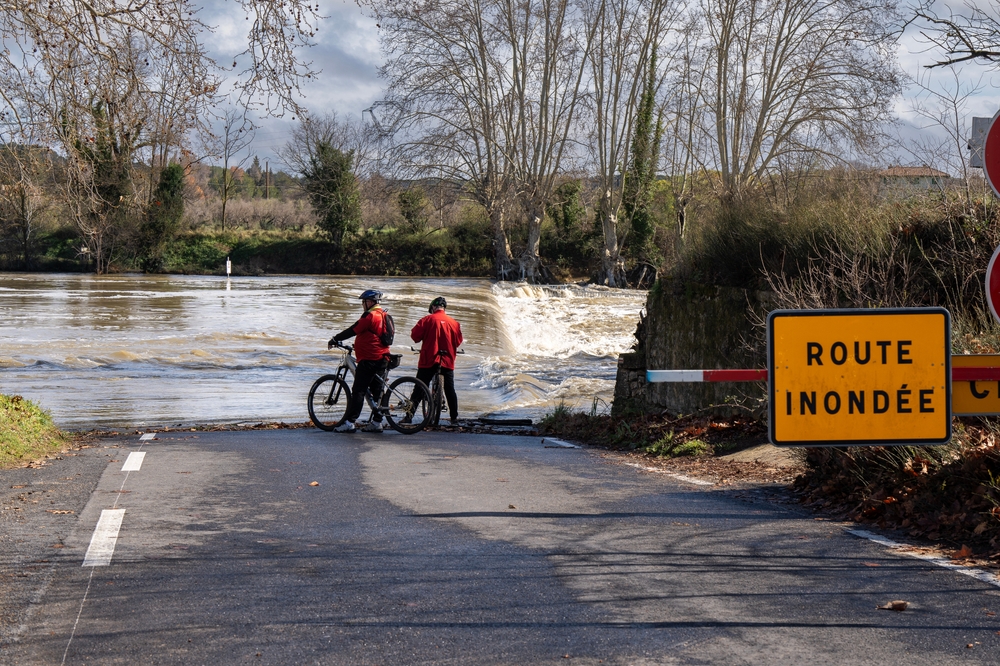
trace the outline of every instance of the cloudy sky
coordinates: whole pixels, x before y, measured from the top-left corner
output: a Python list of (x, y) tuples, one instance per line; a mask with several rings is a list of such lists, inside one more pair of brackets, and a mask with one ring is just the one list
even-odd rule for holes
[[(313, 115), (334, 111), (339, 115), (361, 116), (361, 112), (379, 98), (382, 85), (377, 73), (381, 62), (377, 30), (374, 20), (366, 16), (353, 0), (320, 0), (321, 13), (328, 18), (320, 22), (315, 46), (306, 55), (321, 72), (315, 83), (304, 89), (302, 103)], [(981, 90), (968, 101), (968, 116), (991, 117), (1000, 107), (1000, 74), (972, 65), (966, 65), (955, 75), (943, 70), (925, 71), (925, 65), (932, 63), (938, 55), (919, 42), (917, 33), (911, 30), (900, 43), (898, 52), (901, 68), (911, 77), (923, 77), (928, 86), (938, 89), (954, 88), (957, 84), (967, 89), (978, 86)], [(210, 43), (219, 62), (227, 62), (245, 47), (246, 24), (242, 13), (234, 12), (232, 3), (223, 3), (202, 18), (218, 28)], [(914, 86), (896, 103), (896, 113), (899, 120), (895, 130), (904, 144), (926, 143), (941, 136), (941, 129), (914, 111), (914, 106), (927, 96)], [(280, 168), (274, 153), (287, 141), (289, 129), (294, 122), (289, 115), (281, 119), (270, 118), (260, 119), (253, 150), (262, 160), (268, 159)], [(894, 161), (904, 164), (919, 164), (921, 160), (903, 149), (893, 156)], [(943, 163), (939, 168), (948, 169)]]
[[(304, 53), (304, 59), (312, 61), (314, 69), (321, 70), (316, 82), (303, 89), (301, 103), (311, 114), (320, 115), (334, 111), (340, 116), (351, 115), (358, 117), (380, 96), (381, 84), (378, 73), (381, 60), (376, 25), (353, 1), (337, 0), (319, 0), (320, 12), (326, 18), (319, 23), (314, 47)], [(202, 15), (205, 22), (216, 27), (215, 34), (209, 41), (212, 55), (221, 63), (232, 62), (233, 56), (245, 49), (247, 24), (242, 13), (233, 11), (234, 3), (221, 3)], [(276, 151), (288, 141), (288, 133), (294, 123), (291, 113), (282, 118), (254, 118), (260, 126), (256, 131), (253, 149), (262, 162), (269, 158), (274, 169)]]

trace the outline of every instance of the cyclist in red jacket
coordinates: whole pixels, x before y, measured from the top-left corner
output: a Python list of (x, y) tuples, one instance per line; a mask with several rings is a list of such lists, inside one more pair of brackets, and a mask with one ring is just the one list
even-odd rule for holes
[[(444, 390), (449, 409), (451, 424), (456, 425), (458, 417), (458, 403), (454, 385), (454, 371), (457, 348), (462, 344), (463, 340), (460, 324), (454, 319), (446, 314), (446, 299), (438, 296), (430, 303), (429, 314), (418, 321), (411, 331), (411, 337), (414, 342), (422, 343), (418, 364), (417, 378), (429, 386), (440, 364), (444, 383)], [(444, 352), (440, 357), (438, 351)]]
[[(356, 336), (354, 351), (357, 364), (351, 398), (344, 423), (335, 428), (335, 432), (354, 432), (357, 428), (355, 421), (360, 417), (364, 404), (364, 397), (366, 390), (370, 391), (373, 398), (377, 405), (381, 397), (383, 387), (378, 376), (388, 366), (390, 348), (381, 342), (380, 335), (385, 331), (384, 312), (379, 304), (384, 294), (376, 290), (367, 290), (359, 296), (365, 312), (352, 326), (334, 336), (328, 343), (328, 349), (338, 342)], [(383, 426), (380, 415), (376, 413), (371, 421), (361, 429), (366, 432), (382, 432)]]

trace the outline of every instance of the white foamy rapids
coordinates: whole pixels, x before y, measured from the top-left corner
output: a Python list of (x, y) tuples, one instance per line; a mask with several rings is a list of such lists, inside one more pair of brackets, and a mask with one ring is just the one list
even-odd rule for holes
[(630, 348), (639, 312), (645, 305), (646, 293), (595, 286), (562, 285), (554, 286), (539, 286), (516, 283), (496, 283), (491, 288), (516, 353), (563, 359), (578, 354), (594, 356), (615, 356)]
[(590, 408), (596, 401), (604, 405), (612, 400), (618, 355), (630, 348), (634, 341), (633, 333), (646, 297), (645, 292), (576, 285), (537, 286), (520, 283), (496, 283), (492, 287), (505, 337), (511, 341), (512, 353), (484, 358), (479, 367), (477, 386), (501, 390), (504, 395), (504, 412), (530, 413), (534, 416), (541, 416), (561, 402), (575, 408)]

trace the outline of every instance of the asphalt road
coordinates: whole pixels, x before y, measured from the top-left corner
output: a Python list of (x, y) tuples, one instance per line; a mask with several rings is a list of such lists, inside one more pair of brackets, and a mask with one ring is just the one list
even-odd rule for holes
[[(1000, 663), (1000, 587), (893, 552), (797, 508), (637, 470), (591, 449), (546, 448), (539, 438), (446, 433), (342, 435), (303, 430), (162, 434), (154, 441), (108, 440), (40, 468), (0, 472), (0, 663), (7, 664), (877, 664)], [(83, 564), (99, 521), (104, 513), (122, 518), (109, 564)], [(896, 598), (910, 602), (904, 613), (875, 609)], [(132, 452), (146, 453), (137, 469), (121, 471)]]

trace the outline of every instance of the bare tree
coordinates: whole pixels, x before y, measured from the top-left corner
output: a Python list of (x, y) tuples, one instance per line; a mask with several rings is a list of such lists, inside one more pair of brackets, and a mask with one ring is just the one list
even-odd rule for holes
[(982, 76), (976, 82), (966, 81), (961, 71), (950, 65), (946, 71), (947, 79), (932, 80), (930, 73), (925, 70), (912, 81), (919, 93), (910, 100), (911, 109), (923, 123), (920, 128), (922, 132), (918, 138), (909, 138), (900, 142), (901, 149), (921, 163), (934, 165), (948, 170), (950, 174), (959, 178), (964, 185), (966, 207), (971, 207), (974, 196), (967, 149), (971, 128), (969, 104), (984, 88)]
[(932, 0), (923, 0), (918, 4), (914, 17), (923, 40), (943, 53), (943, 58), (929, 67), (948, 66), (970, 61), (994, 64), (1000, 63), (1000, 17), (996, 16), (995, 5), (988, 3), (982, 6), (975, 0), (966, 0), (963, 10), (956, 11), (951, 4), (947, 5), (948, 16), (940, 16), (935, 9), (936, 3)]
[(503, 0), (500, 4), (500, 52), (507, 55), (508, 66), (493, 75), (498, 76), (509, 72), (507, 99), (512, 100), (503, 119), (509, 142), (506, 147), (513, 160), (515, 184), (519, 191), (527, 224), (527, 237), (524, 249), (518, 260), (521, 278), (533, 281), (539, 280), (541, 264), (539, 250), (544, 211), (561, 171), (581, 99), (583, 78), (594, 29), (582, 22), (572, 20), (570, 2), (566, 0), (536, 0), (532, 2)]
[(210, 107), (216, 101), (215, 94), (217, 82), (208, 76), (204, 76), (204, 86), (208, 88), (201, 96), (187, 93), (188, 76), (182, 69), (189, 64), (188, 60), (174, 53), (167, 53), (165, 59), (151, 63), (147, 89), (149, 114), (146, 145), (143, 149), (149, 167), (147, 205), (151, 201), (161, 170), (168, 166), (172, 155), (176, 157), (181, 150), (190, 146), (192, 135), (211, 138), (211, 121), (215, 115)]
[(695, 193), (694, 185), (700, 156), (708, 152), (706, 134), (700, 130), (702, 115), (702, 93), (706, 72), (699, 54), (702, 27), (699, 22), (689, 19), (681, 29), (677, 52), (668, 67), (671, 95), (665, 102), (665, 129), (663, 152), (669, 188), (673, 196), (676, 239), (684, 241), (688, 227), (688, 210)]
[[(231, 108), (225, 112), (220, 131), (215, 143), (215, 157), (221, 159), (223, 172), (219, 190), (221, 202), (221, 229), (225, 231), (227, 219), (227, 205), (233, 194), (234, 186), (234, 171), (243, 167), (251, 158), (249, 148), (255, 136), (255, 128), (242, 110)], [(247, 150), (246, 154), (241, 157), (240, 152)]]
[[(148, 54), (149, 64), (166, 62), (173, 57), (178, 65), (173, 74), (188, 83), (184, 92), (192, 97), (215, 93), (215, 87), (205, 84), (207, 74), (222, 72), (221, 68), (205, 54), (202, 39), (214, 30), (199, 19), (199, 8), (187, 0), (121, 3), (114, 0), (69, 0), (55, 4), (44, 0), (15, 0), (0, 9), (0, 27), (8, 47), (0, 56), (4, 65), (43, 80), (70, 75), (68, 57), (78, 62), (101, 62), (113, 69), (122, 62), (121, 43), (133, 40), (141, 42)], [(247, 104), (255, 101), (270, 109), (299, 109), (295, 94), (302, 81), (315, 75), (309, 64), (300, 57), (301, 47), (310, 45), (319, 16), (317, 6), (303, 0), (239, 0), (238, 4), (251, 20), (247, 36), (247, 48), (235, 56), (231, 68), (224, 63), (226, 70), (237, 69), (241, 58), (247, 61), (236, 84)], [(5, 89), (3, 93), (11, 104), (25, 92), (23, 87)], [(127, 66), (116, 69), (127, 71)]]
[(595, 34), (589, 54), (589, 70), (592, 86), (590, 111), (592, 115), (593, 127), (590, 144), (600, 188), (600, 197), (597, 208), (604, 243), (601, 268), (597, 280), (601, 284), (616, 287), (625, 286), (624, 266), (620, 257), (622, 232), (619, 228), (619, 219), (626, 189), (625, 172), (632, 159), (631, 149), (641, 97), (648, 81), (652, 100), (657, 97), (663, 78), (662, 72), (649, 69), (655, 66), (655, 54), (661, 49), (676, 13), (672, 0), (591, 0), (584, 8), (585, 20)]
[(279, 159), (295, 173), (302, 174), (311, 168), (316, 157), (319, 146), (323, 144), (346, 153), (353, 152), (353, 172), (360, 177), (367, 177), (376, 162), (374, 152), (377, 137), (353, 117), (341, 118), (334, 112), (318, 116), (304, 115), (292, 129), (289, 141), (277, 151)]
[(98, 274), (105, 272), (129, 235), (129, 227), (138, 197), (133, 171), (139, 151), (146, 147), (151, 97), (145, 93), (150, 70), (145, 43), (125, 33), (114, 45), (114, 57), (110, 59), (85, 59), (82, 51), (70, 50), (63, 62), (64, 72), (37, 80), (33, 99), (26, 107), (40, 119), (39, 126), (44, 129), (67, 158), (66, 180), (64, 184), (65, 203), (71, 212)]
[(704, 168), (718, 171), (723, 204), (738, 200), (782, 161), (797, 163), (796, 154), (838, 160), (845, 150), (870, 147), (882, 122), (889, 117), (892, 101), (900, 87), (893, 46), (894, 3), (889, 0), (701, 0), (701, 15), (705, 27), (704, 60), (706, 74), (702, 97), (705, 108), (704, 129), (713, 146), (712, 154), (702, 156)]
[(589, 36), (584, 25), (574, 19), (570, 0), (434, 0), (430, 2), (385, 2), (374, 0), (371, 4), (384, 30), (383, 45), (388, 57), (383, 73), (389, 80), (387, 101), (391, 103), (399, 160), (414, 172), (469, 182), (474, 198), (486, 208), (493, 222), (497, 276), (506, 279), (512, 276), (515, 260), (507, 230), (509, 217), (521, 213), (527, 225), (527, 238), (517, 260), (519, 276), (537, 280), (540, 269), (539, 247), (544, 208), (555, 185), (576, 120)]
[(507, 60), (500, 51), (495, 0), (438, 0), (430, 3), (377, 1), (371, 3), (383, 29), (383, 48), (388, 59), (381, 72), (389, 80), (382, 124), (397, 138), (391, 154), (402, 174), (427, 175), (467, 184), (471, 197), (485, 208), (493, 226), (496, 274), (501, 280), (512, 277), (512, 253), (507, 231), (508, 219), (516, 193), (513, 138), (506, 134), (508, 109), (507, 75), (494, 75), (506, 67)]
[[(106, 270), (115, 248), (126, 234), (122, 227), (138, 203), (134, 164), (147, 158), (151, 184), (171, 149), (182, 147), (191, 129), (199, 126), (207, 107), (217, 101), (219, 78), (225, 70), (207, 56), (202, 39), (213, 31), (198, 18), (198, 7), (185, 0), (122, 3), (115, 0), (71, 0), (55, 3), (32, 0), (16, 0), (0, 9), (0, 31), (4, 33), (5, 47), (0, 54), (0, 95), (7, 132), (18, 137), (36, 136), (46, 145), (56, 148), (67, 160), (67, 202), (98, 272)], [(307, 62), (300, 59), (299, 48), (309, 44), (318, 15), (316, 6), (303, 0), (239, 0), (240, 7), (255, 18), (248, 33), (247, 48), (233, 60), (232, 70), (244, 59), (243, 73), (235, 83), (244, 105), (258, 105), (277, 113), (284, 109), (299, 109), (295, 93), (303, 78), (313, 74)]]
[(46, 172), (52, 171), (47, 151), (34, 146), (5, 143), (0, 146), (0, 252), (13, 259), (16, 267), (27, 270), (33, 267), (33, 251), (44, 213), (50, 205), (48, 198), (44, 196), (42, 187)]
[[(622, 275), (620, 214), (637, 108), (653, 52), (663, 55), (662, 71), (652, 72), (652, 85), (661, 91), (669, 74), (671, 94), (657, 98), (669, 129), (666, 150), (678, 206), (678, 235), (684, 235), (692, 174), (718, 180), (722, 202), (733, 202), (777, 171), (873, 146), (899, 87), (890, 28), (895, 17), (892, 0), (704, 0), (684, 17), (689, 24), (678, 30), (680, 17), (671, 0), (583, 0), (572, 6), (560, 0), (403, 0), (369, 0), (382, 26), (387, 63), (382, 72), (389, 81), (386, 102), (391, 109), (399, 163), (416, 174), (434, 174), (466, 183), (493, 219), (498, 277), (508, 278), (516, 260), (507, 227), (514, 216), (524, 216), (528, 235), (516, 261), (521, 277), (536, 279), (539, 270), (538, 241), (544, 205), (575, 146), (588, 140), (602, 193), (597, 206), (605, 238), (601, 282), (619, 285)], [(681, 36), (676, 54), (664, 42), (673, 33)], [(580, 122), (584, 99), (588, 100), (586, 119)]]

